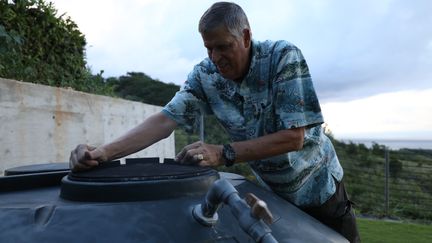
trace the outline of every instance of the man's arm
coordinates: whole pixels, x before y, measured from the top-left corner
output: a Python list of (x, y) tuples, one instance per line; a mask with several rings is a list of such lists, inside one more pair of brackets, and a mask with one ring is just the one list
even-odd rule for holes
[(255, 139), (238, 142), (231, 143), (231, 145), (234, 149), (236, 153), (236, 158), (235, 162), (257, 160), (266, 158), (274, 156), (293, 151), (302, 150), (304, 138), (305, 128), (303, 127), (290, 129), (282, 130), (275, 133), (266, 135)]
[(87, 145), (78, 145), (76, 149), (71, 152), (70, 162), (70, 166), (73, 171), (84, 170), (96, 166), (101, 162), (117, 159), (139, 151), (169, 136), (173, 132), (177, 125), (176, 122), (165, 115), (161, 112), (159, 112), (151, 116), (139, 125), (132, 129), (122, 136), (110, 143), (101, 146), (97, 148), (91, 147)]
[[(303, 126), (299, 128), (296, 128), (283, 130), (257, 138), (249, 140), (230, 143), (236, 154), (235, 162), (243, 162), (262, 159), (293, 151), (301, 150), (303, 146), (305, 129)], [(182, 163), (186, 163), (195, 162), (202, 166), (214, 166), (223, 165), (225, 162), (222, 155), (223, 146), (219, 145), (207, 144), (200, 141), (187, 146), (176, 156), (176, 160)], [(199, 154), (202, 154), (203, 159), (198, 162)]]

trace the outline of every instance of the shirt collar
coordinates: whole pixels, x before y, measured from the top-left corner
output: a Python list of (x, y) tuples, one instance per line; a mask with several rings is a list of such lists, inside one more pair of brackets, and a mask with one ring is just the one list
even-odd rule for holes
[(242, 83), (246, 79), (251, 75), (253, 69), (255, 68), (257, 60), (256, 62), (257, 51), (258, 43), (258, 42), (252, 39), (251, 44), (251, 59), (247, 75), (243, 78)]
[(248, 80), (251, 80), (252, 76), (253, 76), (254, 70), (257, 64), (257, 55), (259, 43), (253, 39), (252, 38), (251, 45), (251, 49), (252, 47), (251, 54), (251, 59), (249, 67), (248, 72), (246, 75), (242, 80), (240, 85), (240, 89), (245, 89), (249, 84), (248, 85)]

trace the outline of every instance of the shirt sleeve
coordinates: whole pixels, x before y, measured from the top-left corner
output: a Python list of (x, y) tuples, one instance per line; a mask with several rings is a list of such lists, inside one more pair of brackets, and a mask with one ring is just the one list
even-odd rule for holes
[(184, 127), (188, 131), (196, 131), (200, 125), (200, 115), (206, 113), (210, 113), (209, 107), (206, 101), (206, 97), (203, 91), (200, 78), (200, 73), (202, 72), (202, 68), (198, 64), (189, 75), (187, 79), (184, 84), (167, 105), (163, 108), (162, 112), (175, 121), (179, 126)]
[(323, 119), (319, 102), (315, 92), (307, 64), (300, 50), (296, 47), (290, 44), (285, 44), (280, 47), (279, 55), (276, 55), (276, 61), (277, 65), (275, 79), (274, 78), (275, 92), (274, 99), (275, 113), (278, 118), (278, 129), (287, 129), (299, 127), (313, 127), (323, 123)]

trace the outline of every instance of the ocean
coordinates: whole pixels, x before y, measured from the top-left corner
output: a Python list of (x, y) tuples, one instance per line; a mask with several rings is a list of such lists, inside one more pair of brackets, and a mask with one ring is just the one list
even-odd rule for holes
[(380, 139), (338, 139), (336, 140), (342, 141), (346, 143), (352, 142), (358, 144), (363, 144), (369, 148), (371, 148), (374, 142), (375, 143), (387, 146), (389, 149), (396, 150), (403, 148), (416, 149), (432, 149), (432, 140), (402, 140)]

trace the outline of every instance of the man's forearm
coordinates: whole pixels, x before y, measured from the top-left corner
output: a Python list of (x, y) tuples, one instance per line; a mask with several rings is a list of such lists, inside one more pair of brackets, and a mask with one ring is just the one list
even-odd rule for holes
[(304, 139), (304, 128), (302, 127), (300, 128), (290, 129), (279, 131), (275, 133), (267, 135), (254, 139), (250, 140), (231, 143), (236, 153), (236, 158), (235, 162), (242, 162), (256, 160), (270, 157), (285, 153), (287, 152), (300, 150), (302, 148)]
[(100, 148), (105, 154), (107, 160), (112, 160), (120, 158), (136, 152), (141, 150), (169, 136), (173, 132), (177, 125), (173, 120), (169, 118), (165, 115), (160, 112), (153, 115), (148, 118), (138, 126), (132, 129), (122, 136), (110, 143), (101, 146)]

